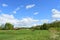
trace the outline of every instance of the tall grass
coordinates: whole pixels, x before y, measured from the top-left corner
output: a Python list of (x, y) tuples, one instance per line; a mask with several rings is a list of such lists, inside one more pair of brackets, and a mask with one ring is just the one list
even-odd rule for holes
[(0, 40), (49, 40), (49, 31), (47, 30), (37, 30), (33, 31), (29, 30), (0, 30)]
[(60, 32), (55, 30), (56, 29), (52, 29), (48, 30), (34, 30), (36, 31), (28, 30), (0, 30), (0, 40), (60, 40)]
[(51, 28), (49, 29), (50, 35), (50, 40), (60, 40), (60, 28)]

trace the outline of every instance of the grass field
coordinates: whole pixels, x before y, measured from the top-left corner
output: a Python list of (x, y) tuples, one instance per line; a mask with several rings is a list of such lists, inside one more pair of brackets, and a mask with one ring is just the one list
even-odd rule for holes
[(43, 31), (39, 30), (32, 31), (30, 30), (0, 30), (0, 40), (49, 40), (49, 33), (50, 35), (49, 31), (45, 30), (41, 30)]

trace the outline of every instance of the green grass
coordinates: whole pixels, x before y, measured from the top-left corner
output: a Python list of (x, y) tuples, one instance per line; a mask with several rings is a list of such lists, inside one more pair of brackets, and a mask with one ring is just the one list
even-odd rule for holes
[(0, 40), (49, 40), (49, 34), (50, 34), (48, 30), (37, 30), (33, 31), (29, 30), (0, 30)]

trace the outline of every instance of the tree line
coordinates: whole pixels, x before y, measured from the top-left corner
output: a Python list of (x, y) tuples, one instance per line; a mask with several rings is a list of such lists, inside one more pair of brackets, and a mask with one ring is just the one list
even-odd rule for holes
[(41, 25), (33, 26), (29, 28), (23, 28), (25, 27), (21, 28), (23, 27), (19, 28), (14, 28), (14, 25), (10, 23), (6, 23), (6, 24), (0, 26), (0, 30), (11, 30), (18, 29), (16, 30), (21, 29), (28, 29), (39, 30), (49, 30), (51, 28), (59, 28), (60, 30), (60, 21), (56, 21), (49, 23), (45, 23)]
[(31, 29), (42, 30), (49, 30), (51, 28), (57, 28), (55, 29), (60, 30), (60, 21), (56, 21), (58, 20), (55, 21), (50, 23), (44, 23), (44, 24), (31, 27)]

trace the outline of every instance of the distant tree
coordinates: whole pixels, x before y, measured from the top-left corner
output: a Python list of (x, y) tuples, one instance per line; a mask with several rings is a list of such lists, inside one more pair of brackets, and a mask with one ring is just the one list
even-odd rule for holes
[(53, 28), (60, 27), (60, 21), (55, 21), (51, 23), (50, 22), (50, 27), (55, 27)]
[(5, 29), (8, 30), (12, 30), (14, 27), (15, 26), (9, 23), (6, 23), (5, 25)]
[(0, 25), (0, 30), (2, 30), (2, 27)]
[(40, 29), (43, 30), (48, 30), (49, 28), (49, 24), (43, 23), (45, 24), (41, 25)]
[(40, 30), (40, 27), (42, 26), (39, 25), (35, 26), (36, 31), (37, 30)]
[(0, 30), (4, 30), (4, 24), (3, 24), (1, 25), (0, 26)]
[(33, 26), (29, 29), (32, 29), (32, 31), (36, 30), (40, 30), (40, 25), (35, 25), (37, 26)]

